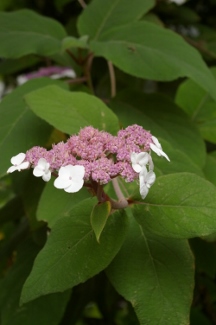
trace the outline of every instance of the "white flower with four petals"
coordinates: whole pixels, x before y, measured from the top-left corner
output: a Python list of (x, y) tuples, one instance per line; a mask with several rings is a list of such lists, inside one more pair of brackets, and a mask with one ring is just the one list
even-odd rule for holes
[(141, 172), (139, 174), (139, 179), (140, 193), (143, 200), (147, 195), (151, 186), (153, 185), (156, 179), (156, 175), (155, 174), (151, 169), (148, 173), (146, 166), (143, 166)]
[(139, 173), (141, 171), (142, 167), (143, 166), (148, 164), (149, 160), (149, 154), (147, 152), (143, 152), (137, 153), (133, 152), (131, 155), (132, 168), (133, 168), (135, 172)]
[[(139, 179), (140, 193), (142, 198), (144, 199), (147, 195), (151, 186), (155, 181), (156, 177), (155, 173), (153, 171), (154, 167), (153, 162), (151, 156), (147, 152), (143, 152), (137, 153), (133, 152), (131, 155), (132, 168), (133, 168), (135, 172), (139, 173)], [(149, 171), (148, 171), (146, 166), (147, 166), (148, 164)]]
[(13, 166), (10, 167), (7, 171), (7, 173), (11, 173), (17, 170), (20, 171), (24, 169), (27, 169), (30, 165), (31, 164), (27, 161), (24, 161), (26, 156), (24, 153), (19, 153), (19, 154), (11, 158), (11, 160), (10, 160)]
[(152, 141), (154, 142), (150, 144), (150, 148), (159, 156), (163, 156), (164, 157), (169, 161), (170, 161), (169, 157), (164, 152), (162, 149), (162, 147), (160, 143), (156, 137), (152, 136)]
[(37, 165), (35, 167), (33, 171), (33, 175), (37, 177), (42, 177), (42, 179), (46, 182), (48, 182), (49, 181), (51, 177), (50, 164), (44, 158), (40, 158)]
[(169, 2), (172, 2), (178, 4), (176, 5), (181, 5), (185, 3), (187, 0), (169, 0)]
[(77, 166), (70, 165), (66, 165), (68, 166), (61, 167), (59, 170), (59, 175), (54, 182), (54, 186), (59, 189), (64, 189), (66, 192), (71, 193), (78, 192), (82, 187), (84, 183), (84, 180), (83, 180), (85, 172), (85, 168), (83, 166), (75, 165)]

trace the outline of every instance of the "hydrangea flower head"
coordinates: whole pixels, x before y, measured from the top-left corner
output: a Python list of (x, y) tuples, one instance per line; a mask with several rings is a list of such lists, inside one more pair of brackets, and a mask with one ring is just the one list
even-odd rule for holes
[(85, 127), (76, 135), (72, 135), (66, 142), (61, 142), (54, 144), (50, 150), (36, 146), (27, 151), (26, 154), (21, 153), (11, 159), (12, 166), (8, 169), (8, 173), (18, 170), (26, 169), (30, 166), (34, 168), (33, 175), (37, 177), (41, 177), (46, 182), (51, 179), (51, 174), (58, 175), (54, 182), (54, 186), (59, 189), (63, 189), (67, 192), (72, 193), (79, 191), (85, 185), (90, 188), (97, 194), (96, 188), (105, 184), (120, 176), (127, 182), (131, 182), (135, 180), (139, 180), (141, 198), (145, 198), (150, 188), (155, 181), (156, 177), (154, 171), (154, 166), (151, 155), (151, 150), (164, 157), (170, 162), (169, 158), (164, 152), (157, 138), (141, 126), (134, 124), (118, 132), (116, 137), (104, 131), (100, 131), (91, 126)]

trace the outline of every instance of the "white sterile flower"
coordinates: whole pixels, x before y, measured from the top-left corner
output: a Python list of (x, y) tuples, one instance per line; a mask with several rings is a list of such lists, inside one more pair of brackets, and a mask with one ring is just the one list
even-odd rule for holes
[(75, 78), (76, 76), (76, 74), (74, 70), (70, 69), (66, 69), (61, 72), (56, 74), (51, 75), (50, 77), (53, 79), (57, 79), (65, 77), (71, 78)]
[(152, 135), (152, 139), (153, 143), (150, 144), (150, 148), (159, 156), (163, 156), (164, 157), (169, 161), (170, 161), (169, 157), (166, 154), (162, 149), (162, 147), (157, 138), (153, 136)]
[(50, 164), (44, 158), (40, 158), (37, 165), (35, 167), (33, 171), (33, 175), (37, 177), (42, 177), (42, 179), (46, 182), (48, 182), (49, 181), (51, 177)]
[(31, 164), (27, 161), (24, 161), (26, 156), (24, 153), (19, 153), (19, 154), (11, 158), (11, 160), (10, 160), (13, 166), (10, 167), (7, 171), (7, 173), (11, 173), (17, 170), (20, 171), (24, 169), (27, 169), (30, 165)]
[(173, 2), (177, 4), (178, 5), (182, 5), (183, 4), (188, 0), (169, 0), (169, 2)]
[(75, 165), (77, 166), (68, 165), (67, 166), (61, 167), (59, 170), (59, 175), (56, 179), (54, 183), (54, 186), (59, 189), (63, 189), (67, 192), (71, 193), (78, 192), (82, 187), (84, 183), (84, 182), (83, 178), (85, 173), (85, 169), (83, 166)]
[(28, 81), (29, 80), (25, 75), (21, 75), (17, 77), (16, 80), (18, 85), (22, 85)]
[(144, 166), (143, 165), (141, 172), (139, 173), (139, 177), (140, 193), (143, 200), (147, 195), (151, 186), (155, 182), (156, 178), (156, 177), (155, 173), (151, 170), (148, 172), (146, 167)]
[(147, 163), (148, 165), (149, 159), (149, 154), (147, 152), (143, 152), (137, 153), (133, 152), (132, 154), (131, 152), (131, 156), (132, 168), (133, 168), (135, 172), (139, 173), (141, 170), (143, 165), (144, 167)]

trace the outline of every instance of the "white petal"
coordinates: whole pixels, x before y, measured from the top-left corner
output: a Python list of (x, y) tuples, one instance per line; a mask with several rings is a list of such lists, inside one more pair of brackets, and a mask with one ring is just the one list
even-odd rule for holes
[(51, 178), (51, 171), (50, 171), (46, 173), (42, 176), (42, 179), (46, 182), (48, 182)]
[(15, 166), (11, 166), (7, 171), (7, 173), (11, 173), (17, 170), (17, 167)]
[(142, 198), (142, 199), (146, 199), (145, 198), (147, 195), (149, 191), (149, 190), (145, 183), (141, 182), (140, 183), (140, 194)]
[(167, 157), (166, 153), (161, 150), (161, 156), (164, 156), (170, 163), (170, 160), (168, 156)]
[(144, 177), (144, 180), (148, 172), (146, 166), (142, 166), (142, 168), (140, 172), (139, 177)]
[(59, 189), (63, 189), (69, 187), (71, 184), (71, 180), (69, 178), (59, 177), (54, 181), (54, 186)]
[(159, 149), (156, 145), (151, 143), (150, 146), (151, 149), (159, 156), (161, 156), (161, 149)]
[(71, 171), (73, 167), (72, 165), (66, 165), (68, 166), (64, 166), (59, 169), (59, 176), (62, 177), (67, 177), (69, 178), (71, 174)]
[(39, 177), (43, 176), (44, 172), (44, 171), (41, 167), (37, 165), (34, 169), (33, 171), (33, 175), (37, 177)]
[(17, 170), (20, 171), (24, 169), (27, 169), (30, 165), (31, 164), (27, 161), (25, 162), (24, 162), (17, 166)]
[(83, 179), (85, 173), (85, 169), (84, 166), (76, 165), (74, 166), (72, 166), (70, 174), (73, 180), (74, 176), (77, 179)]
[(24, 160), (26, 155), (23, 153), (19, 153), (19, 154), (11, 158), (11, 163), (14, 165), (20, 165)]
[(74, 193), (79, 191), (83, 186), (84, 180), (83, 179), (81, 180), (77, 181), (79, 182), (75, 182), (73, 181), (69, 187), (63, 189), (67, 192), (70, 193)]
[(152, 136), (152, 140), (156, 146), (160, 149), (162, 149), (161, 145), (157, 138), (154, 136)]
[(131, 158), (132, 165), (135, 164), (136, 164), (137, 160), (136, 159), (137, 155), (135, 152), (131, 153), (130, 159)]
[(156, 176), (154, 172), (152, 171), (150, 171), (146, 176), (145, 181), (147, 184), (151, 186), (152, 185), (153, 185), (156, 179)]
[(141, 165), (137, 164), (132, 164), (132, 168), (133, 168), (135, 172), (140, 173), (141, 169), (142, 169)]
[(49, 169), (50, 164), (45, 160), (47, 159), (41, 158), (38, 160), (38, 164), (36, 165), (43, 167), (44, 169), (47, 168), (47, 165)]
[(23, 75), (19, 75), (21, 76), (18, 76), (16, 80), (19, 86), (20, 85), (21, 85), (28, 81), (28, 79)]
[(142, 152), (138, 154), (137, 158), (137, 162), (142, 166), (142, 165), (146, 165), (148, 163), (149, 159), (148, 155), (149, 156), (150, 155), (146, 152)]
[(151, 155), (149, 155), (149, 169), (153, 171), (154, 170), (154, 166), (153, 161)]
[(76, 76), (75, 72), (73, 70), (69, 69), (68, 69), (64, 71), (63, 72), (61, 75), (66, 77), (75, 78)]
[(152, 144), (150, 144), (150, 148), (159, 156), (163, 156), (164, 157), (169, 161), (171, 160), (169, 158), (163, 150), (158, 148), (156, 145)]

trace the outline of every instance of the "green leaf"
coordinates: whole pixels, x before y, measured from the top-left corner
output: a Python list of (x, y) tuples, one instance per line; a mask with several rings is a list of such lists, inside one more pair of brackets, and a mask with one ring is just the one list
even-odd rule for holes
[[(187, 154), (180, 150), (173, 147), (167, 142), (163, 140), (159, 142), (161, 142), (163, 147), (163, 151), (168, 154), (171, 161), (168, 163), (166, 159), (163, 158), (158, 156), (154, 153), (151, 154), (153, 159), (154, 165), (160, 172), (160, 175), (165, 174), (170, 174), (174, 173), (185, 172), (194, 173), (202, 177), (204, 177), (204, 173), (202, 172), (201, 168), (196, 165), (187, 155)], [(157, 176), (157, 171), (156, 174)]]
[(110, 263), (119, 250), (125, 238), (127, 227), (127, 218), (123, 211), (117, 211), (110, 216), (106, 226), (100, 238), (100, 244), (98, 244), (90, 224), (90, 214), (92, 209), (95, 204), (95, 200), (87, 199), (72, 209), (69, 217), (63, 218), (57, 221), (53, 227), (45, 246), (36, 258), (32, 271), (24, 286), (21, 298), (22, 303), (26, 302), (46, 294), (56, 292), (63, 291), (85, 281), (101, 271)]
[(189, 314), (193, 291), (193, 282), (194, 277), (193, 272), (194, 268), (193, 263), (193, 258), (188, 243), (184, 240), (178, 240), (159, 237), (148, 232), (145, 228), (137, 225), (132, 218), (127, 237), (120, 251), (106, 271), (110, 281), (119, 294), (123, 296), (126, 300), (130, 301), (136, 313), (141, 325), (151, 324), (152, 325), (165, 325), (169, 324), (176, 325), (182, 324), (183, 325), (189, 324)]
[(100, 0), (93, 0), (82, 13), (79, 18), (78, 23), (78, 28), (80, 35), (88, 35), (94, 39), (99, 39), (103, 33), (109, 30), (114, 27), (123, 25), (139, 19), (149, 10), (154, 6), (155, 2), (154, 0), (133, 0), (133, 5), (131, 5), (131, 2), (127, 0), (103, 0), (103, 6)]
[[(144, 94), (137, 91), (132, 91), (128, 90), (123, 92), (115, 99), (111, 102), (110, 106), (118, 116), (121, 123), (124, 127), (135, 123), (143, 126), (146, 130), (150, 130), (152, 134), (161, 140), (162, 139), (166, 140), (172, 145), (173, 149), (177, 149), (187, 156), (192, 162), (200, 168), (204, 167), (206, 155), (204, 142), (197, 129), (185, 113), (180, 110), (169, 98), (158, 94)], [(172, 162), (172, 152), (166, 151)]]
[(61, 48), (61, 40), (67, 35), (61, 24), (54, 20), (46, 17), (41, 16), (31, 10), (23, 10), (12, 12), (0, 12), (0, 56), (4, 58), (18, 58), (24, 55), (35, 53), (34, 54), (47, 56), (59, 52)]
[(71, 194), (64, 191), (58, 189), (53, 186), (53, 177), (52, 180), (46, 184), (45, 188), (42, 194), (38, 205), (37, 214), (37, 219), (47, 222), (49, 227), (52, 228), (55, 223), (58, 219), (62, 219), (64, 217), (70, 216), (70, 211), (78, 204), (82, 201), (89, 197), (89, 194), (85, 188), (76, 193)]
[(24, 152), (35, 145), (44, 145), (48, 138), (51, 131), (47, 124), (32, 113), (32, 111), (27, 108), (23, 99), (24, 95), (36, 89), (49, 85), (57, 84), (61, 87), (67, 88), (67, 85), (60, 81), (56, 81), (46, 78), (41, 78), (28, 81), (27, 83), (19, 87), (5, 97), (0, 104), (0, 154), (2, 158), (0, 166), (0, 177), (4, 175), (10, 166), (10, 160), (12, 156), (14, 156), (20, 152)]
[(40, 61), (40, 59), (32, 55), (28, 55), (18, 59), (2, 59), (0, 62), (0, 74), (6, 75), (8, 74), (12, 74), (28, 68), (33, 66), (39, 63)]
[(23, 284), (31, 269), (34, 259), (38, 252), (40, 247), (29, 241), (23, 243), (17, 253), (17, 260), (6, 276), (0, 282), (0, 298), (1, 320), (1, 325), (43, 325), (58, 325), (64, 313), (70, 293), (70, 291), (62, 293), (57, 293), (36, 299), (35, 301), (29, 303), (24, 306), (20, 307), (19, 302), (20, 295)]
[(80, 128), (91, 125), (96, 128), (108, 131), (115, 134), (119, 129), (117, 117), (102, 101), (95, 96), (80, 92), (69, 92), (55, 86), (49, 86), (26, 95), (25, 99), (28, 105), (33, 111), (37, 115), (61, 131), (70, 134), (76, 133), (80, 131)]
[(154, 80), (168, 81), (176, 79), (180, 77), (188, 77), (195, 81), (200, 86), (208, 92), (216, 100), (216, 95), (215, 91), (216, 85), (216, 81), (199, 54), (194, 48), (189, 45), (179, 36), (173, 32), (150, 23), (141, 21), (114, 28), (108, 32), (103, 34), (99, 41), (94, 41), (90, 42), (90, 47), (96, 56), (102, 56), (113, 63), (119, 68), (125, 72), (138, 77)]
[[(201, 133), (204, 139), (214, 143), (216, 143), (216, 102), (211, 98), (209, 94), (194, 82), (191, 80), (187, 80), (179, 86), (178, 91), (176, 95), (176, 103), (190, 116), (191, 120), (195, 122)], [(216, 78), (216, 68), (210, 69)]]
[(208, 235), (216, 232), (216, 187), (204, 179), (194, 174), (186, 173), (177, 173), (158, 177), (156, 182), (151, 188), (144, 202), (141, 204), (135, 206), (133, 211), (137, 221), (143, 228), (157, 235), (172, 238), (189, 238)]
[(106, 224), (111, 211), (111, 203), (108, 201), (102, 203), (98, 203), (94, 206), (90, 216), (90, 220), (92, 228), (94, 232), (98, 243), (100, 242), (100, 237), (103, 230)]
[(89, 47), (88, 44), (88, 38), (90, 38), (86, 35), (83, 36), (79, 38), (76, 38), (71, 36), (65, 37), (62, 41), (62, 51), (63, 51), (70, 48), (77, 48), (87, 49)]

